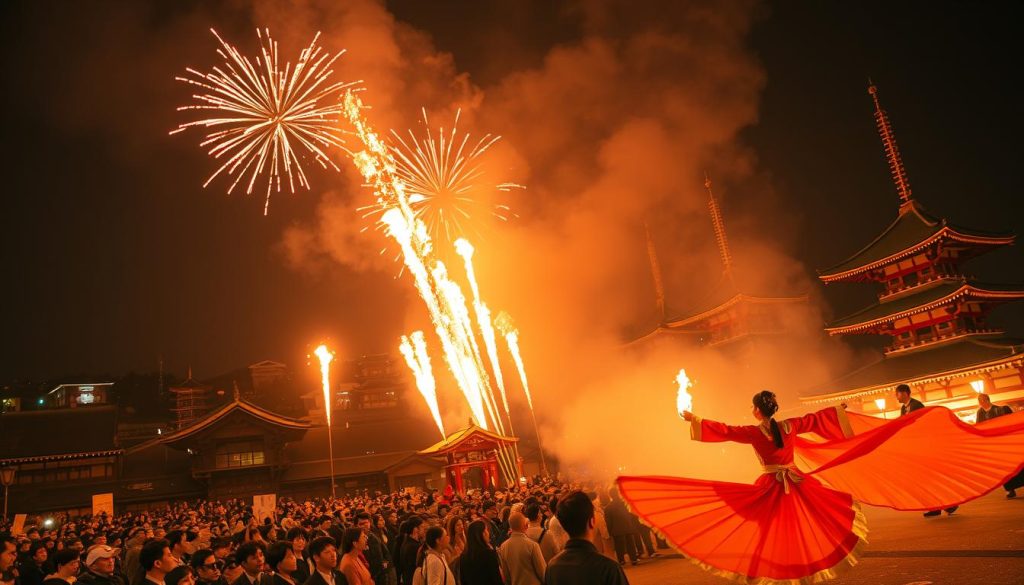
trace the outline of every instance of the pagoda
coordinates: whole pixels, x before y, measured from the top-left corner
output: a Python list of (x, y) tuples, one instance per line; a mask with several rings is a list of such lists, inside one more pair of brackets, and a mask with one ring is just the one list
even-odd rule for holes
[(803, 398), (804, 403), (844, 402), (869, 413), (887, 414), (899, 408), (892, 393), (897, 385), (907, 383), (915, 396), (927, 405), (943, 404), (968, 419), (977, 407), (976, 392), (988, 392), (995, 401), (1003, 402), (1024, 399), (1024, 346), (1021, 341), (1006, 338), (1003, 331), (988, 324), (988, 313), (999, 304), (1024, 298), (1024, 288), (1014, 285), (983, 283), (967, 276), (961, 267), (967, 260), (1014, 242), (1014, 235), (991, 233), (960, 227), (928, 214), (914, 198), (887, 113), (881, 107), (876, 86), (870, 84), (869, 91), (874, 103), (874, 115), (900, 202), (897, 217), (879, 236), (842, 263), (818, 273), (825, 285), (842, 282), (874, 282), (881, 287), (876, 303), (826, 325), (829, 335), (887, 335), (890, 341), (881, 358), (830, 383), (827, 388)]
[(209, 400), (212, 386), (193, 380), (191, 367), (189, 367), (187, 379), (181, 383), (170, 387), (169, 391), (175, 395), (175, 405), (171, 410), (175, 415), (175, 429), (182, 429), (190, 425), (210, 411)]
[(789, 332), (784, 312), (807, 307), (807, 294), (784, 297), (760, 294), (738, 284), (722, 212), (712, 189), (712, 181), (706, 175), (704, 185), (708, 195), (707, 204), (722, 267), (721, 278), (703, 300), (683, 314), (674, 313), (667, 308), (660, 266), (650, 233), (646, 232), (647, 246), (656, 296), (659, 321), (654, 329), (630, 342), (629, 345), (645, 344), (656, 338), (684, 338), (705, 346), (724, 346), (761, 337), (782, 335)]

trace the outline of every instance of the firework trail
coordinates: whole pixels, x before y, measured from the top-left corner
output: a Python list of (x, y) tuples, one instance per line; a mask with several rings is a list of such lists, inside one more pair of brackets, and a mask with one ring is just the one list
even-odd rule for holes
[(314, 349), (314, 353), (318, 359), (320, 364), (322, 387), (324, 399), (327, 424), (330, 428), (331, 422), (332, 404), (330, 386), (330, 365), (335, 355), (323, 344)]
[(318, 46), (319, 32), (301, 53), (295, 65), (279, 60), (278, 47), (267, 29), (257, 31), (260, 43), (260, 54), (254, 62), (223, 40), (214, 29), (210, 29), (222, 46), (217, 52), (225, 61), (207, 74), (188, 67), (188, 76), (175, 78), (198, 88), (204, 93), (194, 94), (195, 104), (178, 107), (179, 111), (195, 111), (211, 117), (181, 124), (171, 135), (196, 126), (209, 130), (201, 144), (216, 159), (224, 161), (203, 184), (204, 189), (222, 172), (234, 177), (227, 190), (229, 194), (247, 176), (246, 194), (251, 194), (260, 175), (266, 175), (265, 215), (268, 209), (271, 193), (282, 189), (281, 174), (286, 176), (288, 189), (293, 193), (297, 185), (310, 188), (298, 151), (310, 155), (323, 167), (339, 170), (326, 151), (332, 147), (343, 147), (343, 132), (336, 126), (342, 108), (335, 97), (354, 83), (331, 82), (332, 66), (344, 51), (332, 55)]
[(447, 438), (440, 413), (436, 390), (436, 383), (434, 378), (424, 335), (422, 331), (415, 331), (409, 336), (402, 336), (401, 343), (399, 349), (413, 373), (416, 381), (417, 387), (425, 400), (443, 439)]

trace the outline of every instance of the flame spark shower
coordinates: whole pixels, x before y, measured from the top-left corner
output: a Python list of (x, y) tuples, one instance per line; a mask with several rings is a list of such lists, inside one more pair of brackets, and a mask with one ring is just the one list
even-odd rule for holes
[(321, 377), (327, 424), (329, 428), (331, 424), (331, 414), (332, 410), (330, 384), (330, 363), (333, 361), (334, 355), (325, 345), (321, 344), (313, 351), (318, 359), (320, 364)]

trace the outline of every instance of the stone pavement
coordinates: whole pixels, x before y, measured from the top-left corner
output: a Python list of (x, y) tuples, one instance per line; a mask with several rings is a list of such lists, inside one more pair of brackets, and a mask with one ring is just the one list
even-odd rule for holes
[[(1017, 500), (1006, 500), (1004, 490), (1000, 490), (967, 504), (951, 516), (923, 518), (920, 513), (901, 512), (864, 506), (869, 528), (869, 544), (859, 564), (831, 584), (839, 585), (1024, 585), (1024, 492)], [(677, 555), (667, 555), (626, 569), (631, 585), (725, 585), (731, 581), (711, 576)]]

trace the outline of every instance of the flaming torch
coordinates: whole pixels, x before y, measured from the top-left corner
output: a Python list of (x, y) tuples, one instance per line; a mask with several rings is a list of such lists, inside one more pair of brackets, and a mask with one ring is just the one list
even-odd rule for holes
[(332, 499), (336, 497), (335, 486), (335, 481), (331, 416), (332, 404), (330, 386), (330, 363), (333, 361), (334, 355), (323, 343), (314, 350), (314, 353), (319, 360), (324, 398), (324, 402), (327, 424), (331, 480), (331, 493)]
[(548, 471), (543, 449), (541, 445), (541, 438), (532, 400), (525, 369), (521, 356), (518, 341), (518, 332), (510, 315), (502, 310), (495, 320), (495, 325), (505, 338), (506, 343), (516, 365), (524, 392), (526, 396), (538, 442), (538, 450), (540, 454), (543, 474), (547, 475)]
[(436, 384), (434, 378), (423, 331), (415, 331), (409, 336), (402, 336), (401, 343), (399, 349), (413, 373), (418, 388), (425, 400), (443, 439), (447, 439), (440, 413), (436, 390)]
[(682, 418), (684, 411), (692, 411), (693, 398), (688, 390), (693, 385), (684, 369), (680, 369), (676, 379), (678, 386), (677, 398), (676, 402), (678, 415)]

